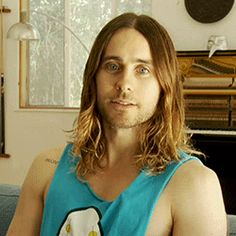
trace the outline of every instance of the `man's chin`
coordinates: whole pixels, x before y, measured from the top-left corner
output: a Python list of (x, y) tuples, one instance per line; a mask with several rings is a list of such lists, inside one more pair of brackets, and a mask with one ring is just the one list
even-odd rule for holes
[(122, 121), (121, 121), (109, 121), (105, 122), (112, 128), (121, 129), (129, 129), (138, 127), (141, 123), (139, 122)]

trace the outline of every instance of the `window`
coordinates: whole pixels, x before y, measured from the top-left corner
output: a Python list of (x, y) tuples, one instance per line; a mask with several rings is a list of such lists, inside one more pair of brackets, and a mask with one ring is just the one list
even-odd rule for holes
[[(151, 14), (151, 0), (70, 0), (57, 0), (53, 1), (43, 0), (28, 0), (29, 2), (22, 0), (21, 8), (28, 9), (29, 21), (39, 30), (41, 37), (40, 41), (21, 42), (20, 51), (21, 70), (20, 75), (20, 108), (76, 108), (80, 106), (80, 97), (82, 86), (82, 78), (85, 64), (88, 56), (88, 52), (84, 48), (77, 38), (78, 37), (85, 45), (89, 50), (100, 28), (113, 17), (123, 12), (132, 11), (138, 13)], [(72, 30), (77, 37), (76, 37), (59, 22), (62, 22)]]

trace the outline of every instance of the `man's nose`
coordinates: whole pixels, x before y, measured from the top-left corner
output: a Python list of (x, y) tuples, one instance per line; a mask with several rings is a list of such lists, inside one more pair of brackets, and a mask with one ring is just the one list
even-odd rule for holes
[(131, 71), (127, 69), (123, 71), (118, 78), (116, 84), (116, 88), (117, 90), (126, 91), (133, 91), (133, 79), (134, 75), (133, 75), (132, 71)]

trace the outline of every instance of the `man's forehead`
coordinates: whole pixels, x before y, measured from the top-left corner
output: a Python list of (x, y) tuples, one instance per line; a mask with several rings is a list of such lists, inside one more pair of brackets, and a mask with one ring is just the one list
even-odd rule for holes
[(140, 32), (135, 29), (131, 28), (122, 28), (114, 33), (104, 50), (103, 55), (101, 59), (101, 61), (113, 60), (120, 61), (126, 61), (141, 62), (145, 63), (152, 64), (152, 57), (149, 44), (147, 40)]

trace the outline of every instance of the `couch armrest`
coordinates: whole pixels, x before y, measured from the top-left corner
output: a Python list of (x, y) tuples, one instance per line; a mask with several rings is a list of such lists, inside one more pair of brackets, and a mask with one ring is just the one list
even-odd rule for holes
[(228, 236), (236, 236), (236, 215), (229, 214), (227, 215), (228, 225)]
[(20, 187), (16, 185), (2, 184), (0, 184), (0, 236), (5, 236), (8, 228), (10, 224), (15, 211), (16, 206), (17, 202), (20, 192)]

